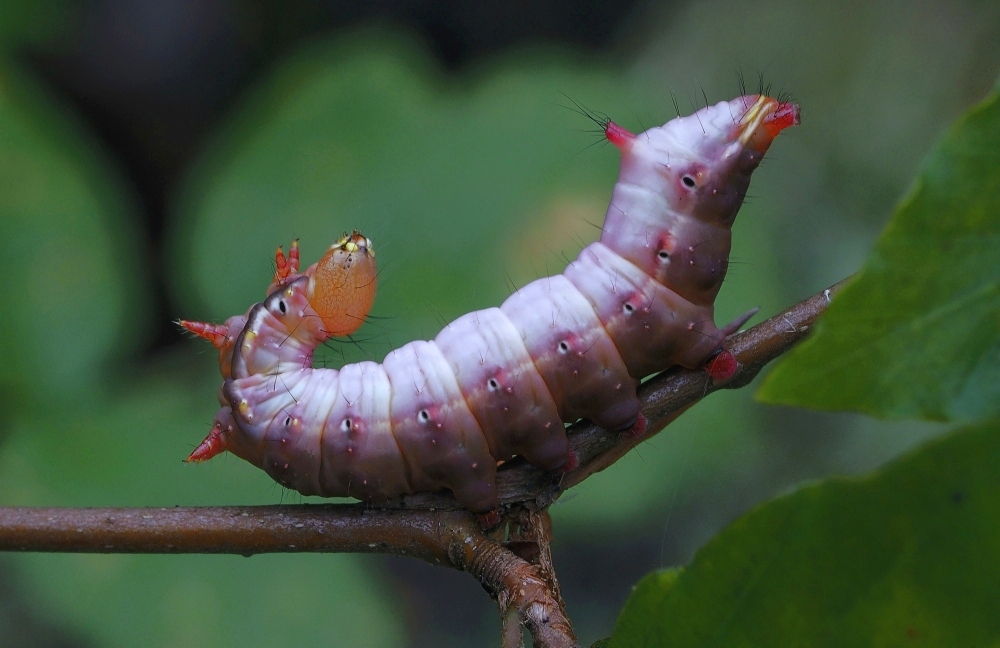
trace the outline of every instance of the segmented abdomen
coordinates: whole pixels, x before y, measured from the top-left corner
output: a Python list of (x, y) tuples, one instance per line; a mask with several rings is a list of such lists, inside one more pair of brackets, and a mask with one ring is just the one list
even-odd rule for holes
[[(778, 130), (797, 122), (797, 108), (757, 95), (718, 104), (635, 137), (615, 125), (611, 139), (623, 152), (622, 168), (600, 241), (587, 246), (562, 274), (540, 279), (516, 291), (499, 307), (466, 314), (446, 326), (433, 341), (414, 341), (390, 353), (381, 365), (368, 361), (336, 370), (311, 368), (313, 349), (332, 334), (325, 326), (341, 329), (323, 309), (338, 309), (338, 300), (318, 299), (317, 282), (362, 271), (374, 281), (369, 242), (358, 234), (344, 238), (317, 271), (282, 270), (274, 292), (247, 313), (246, 324), (235, 343), (218, 341), (222, 326), (212, 331), (223, 354), (232, 348), (232, 362), (213, 432), (191, 457), (200, 461), (226, 449), (263, 468), (277, 481), (304, 494), (380, 500), (407, 493), (448, 488), (470, 510), (482, 514), (497, 508), (496, 465), (518, 454), (543, 469), (554, 470), (566, 465), (569, 449), (564, 424), (585, 417), (608, 429), (627, 429), (639, 417), (638, 379), (673, 365), (699, 367), (720, 348), (725, 334), (714, 325), (712, 304), (725, 274), (730, 246), (730, 228), (752, 172)], [(187, 325), (197, 332), (210, 325)], [(243, 321), (230, 319), (229, 331)]]
[[(723, 335), (712, 323), (711, 307), (695, 307), (604, 246), (594, 242), (562, 274), (538, 280), (516, 291), (501, 307), (470, 313), (447, 325), (433, 341), (414, 341), (391, 352), (381, 365), (369, 361), (335, 370), (303, 367), (272, 372), (234, 368), (234, 379), (225, 383), (224, 392), (244, 441), (231, 449), (265, 469), (277, 481), (306, 495), (351, 496), (371, 500), (448, 487), (471, 510), (482, 513), (498, 506), (495, 483), (496, 463), (518, 455), (545, 469), (561, 469), (568, 457), (568, 443), (563, 422), (587, 417), (607, 429), (627, 429), (638, 417), (637, 379), (653, 369), (678, 364), (697, 367), (718, 347)], [(243, 359), (267, 353), (260, 341), (287, 327), (279, 308), (266, 302), (258, 313), (251, 312), (245, 333), (255, 341)], [(286, 311), (296, 300), (294, 294), (284, 297)]]

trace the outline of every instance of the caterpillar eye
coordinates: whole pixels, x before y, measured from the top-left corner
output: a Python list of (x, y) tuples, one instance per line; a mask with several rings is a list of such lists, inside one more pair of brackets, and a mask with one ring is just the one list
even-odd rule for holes
[(696, 186), (696, 182), (694, 178), (689, 175), (685, 175), (682, 179), (683, 184), (688, 187), (692, 188)]
[(558, 346), (559, 353), (564, 354), (568, 353), (570, 348), (568, 343), (565, 341), (561, 341)]
[(427, 423), (430, 419), (430, 413), (426, 410), (421, 410), (418, 414), (418, 418), (421, 423)]
[(341, 423), (340, 427), (343, 432), (348, 432), (352, 429), (353, 421), (349, 418), (345, 418)]
[(499, 384), (497, 380), (491, 377), (487, 382), (487, 384), (489, 391), (494, 392), (499, 390)]

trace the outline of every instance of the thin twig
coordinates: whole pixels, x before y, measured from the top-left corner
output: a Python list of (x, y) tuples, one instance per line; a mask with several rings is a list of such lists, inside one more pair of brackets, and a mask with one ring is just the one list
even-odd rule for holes
[(520, 580), (508, 581), (519, 585), (506, 602), (506, 610), (501, 600), (502, 636), (502, 648), (521, 647), (521, 626), (527, 627), (537, 643), (540, 637), (548, 637), (547, 641), (553, 645), (561, 645), (559, 637), (563, 637), (574, 642), (566, 645), (575, 645), (575, 641), (553, 565), (551, 549), (552, 533), (551, 519), (547, 510), (533, 511), (523, 507), (516, 507), (508, 517), (509, 537), (502, 545), (534, 569), (531, 578), (535, 580), (541, 579), (542, 589), (524, 588)]

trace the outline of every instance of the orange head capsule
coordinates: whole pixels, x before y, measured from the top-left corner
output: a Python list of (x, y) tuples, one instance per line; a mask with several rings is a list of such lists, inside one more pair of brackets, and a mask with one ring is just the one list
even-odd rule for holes
[(358, 329), (364, 322), (372, 307), (375, 297), (377, 272), (371, 241), (355, 230), (351, 235), (345, 235), (331, 246), (323, 257), (305, 272), (310, 278), (309, 303), (322, 320), (324, 330), (328, 337), (348, 335)]

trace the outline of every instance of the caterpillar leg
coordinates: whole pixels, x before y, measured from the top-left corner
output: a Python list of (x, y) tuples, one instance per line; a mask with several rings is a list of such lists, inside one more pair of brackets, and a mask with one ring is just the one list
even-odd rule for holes
[(569, 449), (567, 453), (566, 464), (559, 470), (565, 474), (571, 472), (579, 467), (579, 458), (576, 452), (571, 449)]
[(286, 258), (282, 247), (278, 246), (275, 253), (275, 273), (272, 282), (272, 286), (280, 286), (291, 276), (298, 274), (300, 262), (299, 255), (298, 239), (294, 239), (291, 244), (288, 257)]
[(207, 436), (187, 458), (185, 463), (196, 463), (206, 461), (225, 451), (227, 448), (225, 433), (221, 422), (216, 421)]
[(177, 323), (186, 330), (210, 342), (218, 349), (224, 348), (230, 341), (230, 331), (228, 326), (202, 322), (183, 320), (177, 320)]
[[(714, 384), (720, 384), (728, 381), (738, 372), (739, 364), (734, 355), (725, 348), (722, 348), (706, 362), (705, 369)], [(739, 316), (721, 329), (727, 337), (735, 333), (758, 312), (760, 308), (756, 307)]]
[(648, 422), (644, 414), (640, 412), (633, 423), (623, 431), (623, 434), (628, 437), (634, 439), (640, 439), (646, 434)]
[(739, 368), (739, 364), (734, 355), (728, 349), (721, 349), (718, 353), (709, 360), (705, 367), (705, 369), (714, 383), (718, 384), (727, 382), (736, 374)]

